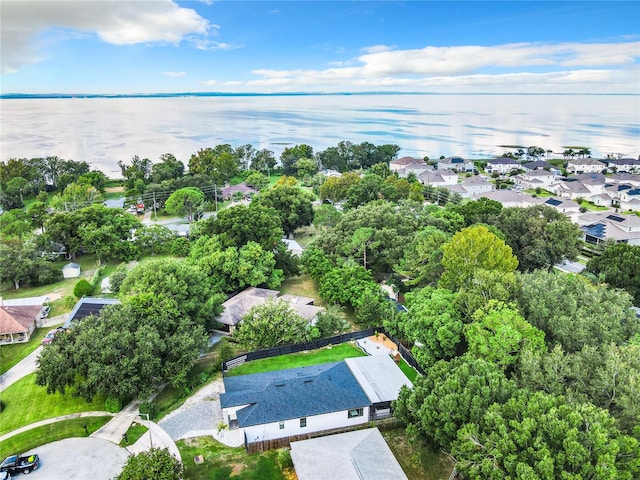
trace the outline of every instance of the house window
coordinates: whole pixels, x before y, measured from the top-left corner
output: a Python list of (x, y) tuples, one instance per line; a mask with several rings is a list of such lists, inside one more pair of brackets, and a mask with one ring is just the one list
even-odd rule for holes
[(284, 429), (285, 427), (285, 423), (284, 421), (280, 421), (279, 424), (279, 429)]
[(307, 426), (307, 419), (308, 418), (304, 417), (300, 419), (300, 428), (303, 428)]
[(359, 417), (363, 416), (363, 408), (359, 408), (355, 409), (352, 409), (348, 411), (348, 418), (352, 418)]

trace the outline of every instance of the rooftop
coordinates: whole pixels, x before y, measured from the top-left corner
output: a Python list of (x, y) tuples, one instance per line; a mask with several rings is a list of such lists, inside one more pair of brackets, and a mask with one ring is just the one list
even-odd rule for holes
[(98, 315), (102, 309), (108, 305), (121, 304), (120, 300), (113, 298), (83, 297), (78, 301), (69, 315), (63, 327), (66, 329), (71, 327), (73, 322), (77, 321), (92, 315)]
[(27, 305), (23, 306), (0, 306), (0, 334), (22, 333), (27, 332), (34, 323), (36, 318), (41, 311), (42, 305)]

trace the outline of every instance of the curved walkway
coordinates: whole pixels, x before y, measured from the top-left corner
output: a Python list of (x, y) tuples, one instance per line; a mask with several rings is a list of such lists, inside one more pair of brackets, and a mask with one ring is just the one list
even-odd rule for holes
[(114, 416), (114, 414), (106, 411), (94, 411), (90, 412), (84, 412), (60, 416), (39, 421), (17, 429), (0, 436), (0, 442), (1, 442), (13, 436), (38, 427), (70, 419), (87, 417), (110, 416)]
[(37, 367), (37, 360), (43, 347), (39, 346), (32, 352), (11, 368), (0, 376), (0, 392), (27, 375), (36, 371)]

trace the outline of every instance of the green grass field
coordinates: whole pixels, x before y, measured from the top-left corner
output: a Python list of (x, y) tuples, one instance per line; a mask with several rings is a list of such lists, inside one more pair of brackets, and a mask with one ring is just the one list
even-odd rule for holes
[(398, 365), (399, 367), (411, 382), (413, 383), (418, 375), (418, 372), (408, 364), (402, 357)]
[[(283, 480), (296, 477), (291, 476), (292, 464), (288, 450), (283, 449), (266, 452), (262, 454), (247, 454), (243, 447), (235, 448), (227, 447), (208, 436), (176, 441), (185, 469), (184, 480), (223, 480), (231, 478), (235, 480)], [(200, 455), (204, 458), (202, 463), (196, 464), (194, 459)]]
[(4, 345), (0, 346), (0, 374), (4, 373), (11, 368), (21, 360), (34, 351), (41, 344), (41, 340), (50, 329), (51, 331), (51, 327), (46, 327), (44, 328), (37, 328), (33, 333), (29, 341), (24, 343), (19, 343), (11, 345)]
[[(113, 418), (109, 416), (101, 416), (99, 417), (90, 417), (70, 419), (43, 426), (37, 427), (33, 429), (16, 435), (4, 440), (0, 446), (0, 459), (12, 454), (21, 453), (30, 450), (42, 445), (67, 438), (78, 437), (85, 437), (97, 430)], [(83, 429), (86, 424), (87, 430)]]
[(5, 407), (0, 416), (0, 435), (5, 434), (18, 428), (46, 419), (64, 415), (86, 411), (105, 411), (104, 399), (96, 398), (91, 402), (87, 402), (82, 398), (74, 396), (69, 390), (64, 394), (57, 393), (53, 394), (47, 394), (46, 387), (42, 387), (35, 384), (36, 373), (32, 373), (21, 379), (0, 393), (0, 399), (5, 403)]
[(246, 363), (227, 372), (227, 376), (234, 376), (265, 372), (284, 369), (301, 367), (325, 363), (341, 361), (346, 358), (358, 357), (367, 355), (361, 349), (350, 343), (342, 343), (342, 344), (324, 348), (309, 352), (303, 352), (251, 361)]

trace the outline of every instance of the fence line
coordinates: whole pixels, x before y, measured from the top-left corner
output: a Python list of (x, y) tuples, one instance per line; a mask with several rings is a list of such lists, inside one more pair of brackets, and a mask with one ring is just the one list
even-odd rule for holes
[(402, 345), (398, 339), (388, 334), (383, 327), (378, 327), (355, 332), (351, 332), (331, 337), (314, 340), (309, 342), (287, 345), (261, 350), (246, 353), (233, 358), (222, 363), (222, 371), (224, 376), (228, 370), (243, 364), (249, 361), (294, 353), (322, 348), (331, 345), (335, 345), (368, 337), (377, 333), (386, 335), (389, 339), (397, 345), (398, 351), (404, 360), (421, 374), (424, 375), (424, 371), (419, 365), (409, 350)]

